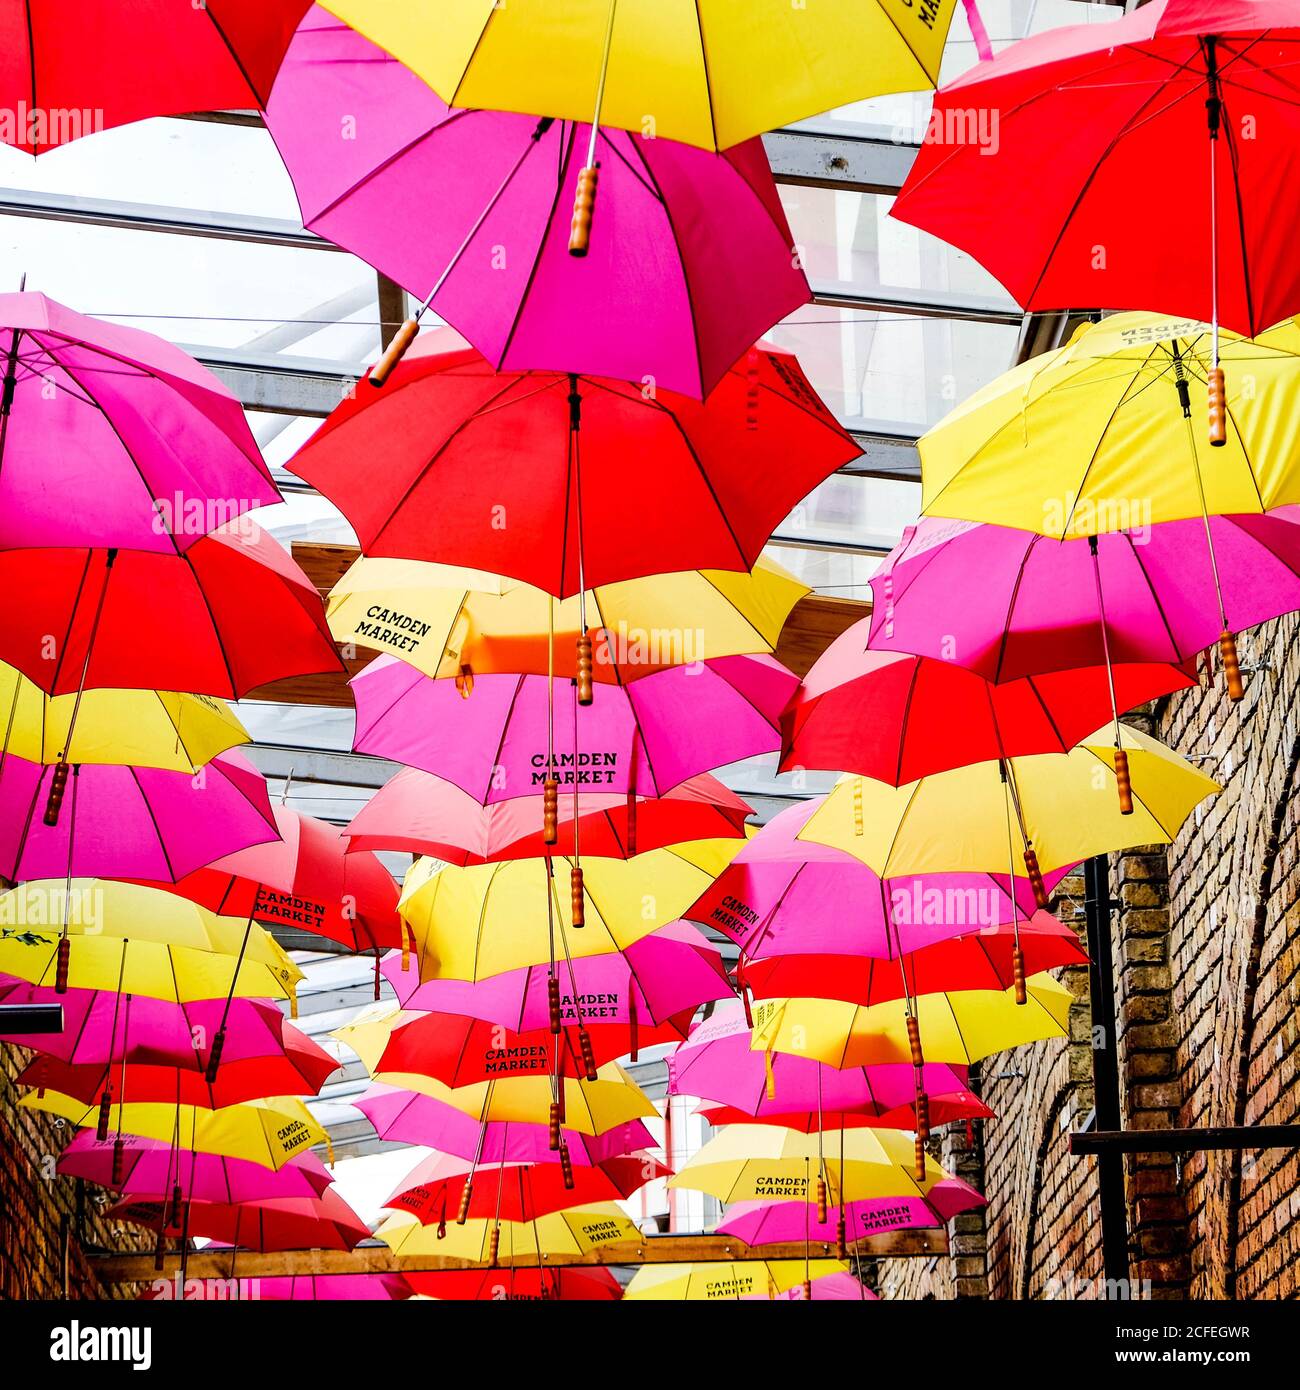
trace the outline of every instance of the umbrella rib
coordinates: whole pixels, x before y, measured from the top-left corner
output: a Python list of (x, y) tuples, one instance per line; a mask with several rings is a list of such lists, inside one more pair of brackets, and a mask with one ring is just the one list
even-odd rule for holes
[[(498, 768), (504, 768), (503, 757), (504, 744), (509, 732), (515, 709), (527, 679), (523, 674), (515, 677), (515, 682), (508, 707), (502, 720), (499, 738), (494, 756), (488, 770), (488, 784), (485, 795), (491, 796), (493, 771)], [(554, 777), (556, 768), (547, 768), (547, 777)], [(576, 774), (576, 748), (575, 750), (575, 776)], [(486, 801), (482, 804), (486, 810)]]
[(1064, 540), (1070, 532), (1077, 508), (1087, 486), (1088, 481), (1112, 426), (1120, 410), (1129, 398), (1128, 391), (1132, 384), (1132, 377), (1113, 405), (1104, 425), (1099, 432), (1080, 481), (1068, 514), (1065, 518), (1060, 539)]
[(148, 797), (139, 779), (139, 769), (134, 766), (128, 766), (128, 771), (148, 814), (156, 836), (171, 881), (176, 882), (178, 878), (159, 825)]
[(1170, 643), (1171, 649), (1179, 661), (1185, 659), (1185, 655), (1174, 634), (1155, 585), (1145, 566), (1131, 532), (1117, 533), (1124, 537), (1142, 576)]
[(913, 659), (907, 694), (903, 704), (903, 712), (900, 722), (898, 748), (895, 769), (894, 786), (902, 784), (902, 768), (908, 716), (915, 694), (921, 668), (922, 658)]
[(230, 692), (230, 698), (239, 699), (242, 693), (239, 689), (222, 634), (219, 629), (216, 617), (206, 587), (200, 580), (188, 551), (176, 557), (185, 562), (189, 567), (210, 622), (214, 639), (227, 675)]
[(699, 0), (694, 0), (694, 9), (699, 45), (700, 55), (704, 71), (705, 97), (709, 118), (711, 135), (715, 153), (718, 153), (718, 135), (715, 118), (710, 68), (702, 18), (700, 10)]
[[(1022, 583), (1024, 582), (1025, 572), (1039, 538), (1035, 535), (1030, 538), (1021, 559), (1016, 568), (1016, 576), (1009, 593), (993, 674), (994, 683), (1001, 683), (1003, 672), (1003, 665), (1011, 632), (1012, 619)], [(933, 553), (937, 555), (938, 551), (941, 547), (936, 547)]]
[[(1237, 146), (1230, 121), (1224, 121), (1224, 131), (1232, 172), (1232, 186), (1241, 261), (1242, 285), (1246, 302), (1245, 306), (1252, 335), (1262, 326), (1256, 324), (1256, 310), (1252, 288), (1245, 220), (1245, 210), (1243, 204)], [(1212, 215), (1217, 217), (1217, 209)]]
[[(31, 0), (25, 0), (25, 13), (28, 47), (29, 68), (31, 99), (31, 111), (39, 111), (39, 107), (37, 95), (37, 73), (36, 52)], [(36, 146), (33, 144), (33, 153), (36, 154)]]
[[(249, 92), (255, 99), (255, 103), (259, 108), (264, 107), (270, 94), (269, 90), (265, 93), (258, 90), (239, 55), (227, 36), (224, 29), (207, 4), (203, 4), (203, 11), (215, 31), (220, 42), (225, 49), (244, 82)], [(30, 0), (27, 2), (30, 11)]]
[(1034, 675), (1026, 677), (1029, 688), (1057, 739), (1061, 746), (1061, 751), (1066, 752), (1071, 745), (1067, 743), (1064, 733), (1059, 726), (1052, 712), (1048, 702), (1039, 690), (1037, 683), (1038, 677)]

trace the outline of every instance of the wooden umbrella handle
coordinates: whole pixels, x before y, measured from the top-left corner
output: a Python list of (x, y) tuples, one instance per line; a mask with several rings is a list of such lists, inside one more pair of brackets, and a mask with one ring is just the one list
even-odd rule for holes
[(53, 827), (57, 825), (66, 790), (70, 769), (69, 764), (61, 759), (53, 768), (43, 819), (44, 823), (47, 827)]
[(550, 1032), (554, 1035), (559, 1035), (562, 1027), (560, 991), (560, 983), (557, 976), (551, 975), (547, 981), (547, 992)]
[(60, 938), (56, 953), (56, 967), (55, 992), (59, 994), (67, 994), (70, 964), (70, 939), (65, 935)]
[(456, 1225), (464, 1225), (468, 1219), (473, 1190), (473, 1182), (472, 1177), (467, 1177), (462, 1191), (456, 1218)]
[(418, 319), (408, 318), (401, 325), (378, 361), (370, 371), (368, 379), (372, 387), (378, 388), (382, 387), (414, 341), (419, 329)]
[(100, 1099), (96, 1130), (96, 1140), (100, 1143), (106, 1142), (109, 1132), (112, 1097), (110, 1092), (106, 1087)]
[(567, 1143), (561, 1140), (558, 1151), (563, 1184), (566, 1191), (572, 1190), (575, 1186), (572, 1160)]
[(589, 633), (584, 632), (576, 638), (576, 669), (577, 703), (581, 706), (590, 706), (593, 702), (593, 644)]
[(546, 845), (555, 845), (558, 840), (558, 810), (559, 788), (558, 780), (552, 776), (545, 779), (543, 787), (543, 840)]
[(824, 1177), (819, 1176), (817, 1180), (816, 1193), (818, 1224), (824, 1226), (828, 1217), (828, 1197), (827, 1186)]
[(916, 1132), (923, 1141), (930, 1136), (930, 1112), (928, 1095), (921, 1087), (921, 1081), (918, 1073), (917, 1080), (917, 1088), (914, 1105), (916, 1120)]
[(918, 1069), (924, 1066), (924, 1058), (919, 1029), (919, 1021), (915, 1015), (909, 1014), (906, 1020), (906, 1026), (912, 1065)]
[(598, 1078), (597, 1069), (594, 1058), (594, 1050), (590, 1036), (584, 1025), (580, 1025), (578, 1030), (580, 1051), (586, 1080), (594, 1083)]
[(555, 1152), (560, 1149), (561, 1139), (560, 1105), (554, 1101), (550, 1103), (549, 1116), (548, 1146), (550, 1151)]
[(1031, 885), (1036, 906), (1040, 909), (1047, 909), (1049, 901), (1036, 853), (1032, 845), (1027, 844), (1024, 850), (1023, 856), (1027, 874)]
[(845, 1261), (848, 1257), (846, 1234), (846, 1219), (843, 1206), (843, 1200), (841, 1196), (841, 1205), (838, 1212), (836, 1227), (836, 1258)]
[(579, 171), (568, 248), (570, 255), (581, 258), (587, 256), (598, 181), (598, 169), (593, 166), (585, 166)]
[(120, 1134), (114, 1141), (112, 1153), (111, 1174), (111, 1183), (114, 1188), (120, 1187), (123, 1180), (125, 1143)]
[(576, 864), (571, 867), (571, 911), (572, 927), (581, 928), (585, 926), (585, 898), (583, 872), (582, 868)]
[(1229, 700), (1235, 704), (1244, 697), (1244, 689), (1234, 634), (1225, 628), (1221, 634), (1219, 641), (1220, 656), (1226, 680)]
[(214, 1084), (217, 1078), (223, 1052), (226, 1034), (224, 1028), (219, 1028), (214, 1036), (211, 1051), (205, 1069), (205, 1080), (209, 1086)]
[(500, 1229), (499, 1225), (494, 1224), (489, 1234), (487, 1264), (493, 1267), (497, 1264), (499, 1254), (500, 1234)]
[(1134, 805), (1132, 797), (1131, 782), (1127, 752), (1123, 747), (1114, 749), (1114, 767), (1121, 815), (1129, 815), (1133, 813)]
[(925, 1141), (919, 1133), (915, 1137), (914, 1153), (915, 1169), (915, 1175), (918, 1182), (925, 1181), (927, 1174)]
[(1018, 943), (1013, 947), (1012, 958), (1012, 970), (1016, 1004), (1021, 1007), (1027, 1003), (1027, 992), (1024, 957), (1023, 951)]
[(1216, 448), (1226, 445), (1226, 394), (1224, 370), (1217, 366), (1210, 369), (1207, 376), (1208, 398), (1208, 419), (1209, 443)]

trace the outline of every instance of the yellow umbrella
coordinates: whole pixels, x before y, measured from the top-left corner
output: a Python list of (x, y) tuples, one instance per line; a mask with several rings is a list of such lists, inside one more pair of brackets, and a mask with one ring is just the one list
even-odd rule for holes
[(678, 917), (698, 899), (744, 844), (742, 839), (700, 841), (654, 850), (630, 859), (583, 858), (584, 926), (573, 928), (569, 864), (565, 855), (552, 858), (555, 878), (548, 878), (546, 859), (524, 859), (467, 867), (443, 866), (425, 858), (417, 861), (406, 876), (399, 909), (414, 933), (422, 979), (441, 978), (474, 981), (557, 958), (594, 956), (621, 950)]
[(387, 1219), (375, 1233), (398, 1256), (435, 1256), (494, 1264), (498, 1258), (526, 1257), (535, 1259), (562, 1254), (584, 1255), (603, 1246), (641, 1240), (638, 1229), (616, 1203), (609, 1202), (556, 1211), (527, 1222), (468, 1219), (462, 1226), (448, 1222), (441, 1238), (437, 1226), (426, 1226), (410, 1213), (398, 1213)]
[(657, 1301), (733, 1301), (748, 1297), (771, 1297), (825, 1276), (850, 1272), (850, 1266), (845, 1262), (833, 1260), (800, 1261), (796, 1260), (774, 1261), (753, 1260), (747, 1261), (645, 1265), (638, 1270), (624, 1291), (624, 1300)]
[[(215, 1110), (173, 1104), (129, 1102), (112, 1107), (113, 1126), (120, 1134), (144, 1137), (192, 1151), (248, 1161), (277, 1170), (317, 1144), (325, 1144), (333, 1162), (328, 1136), (298, 1098), (281, 1097), (249, 1101)], [(32, 1091), (21, 1098), (19, 1106), (55, 1115), (78, 1127), (94, 1127), (99, 1120), (99, 1102), (89, 1105), (61, 1093)]]
[[(327, 615), (334, 638), (396, 655), (430, 677), (458, 677), (467, 691), (473, 675), (497, 672), (547, 675), (553, 629), (556, 676), (567, 679), (575, 674), (576, 641), (582, 629), (578, 596), (559, 602), (540, 589), (489, 573), (417, 561), (364, 556), (356, 560), (330, 593)], [(810, 590), (778, 565), (763, 558), (752, 572), (692, 571), (666, 574), (593, 588), (586, 593), (587, 614), (593, 613), (594, 678), (599, 681), (626, 681), (664, 668), (710, 658), (773, 651), (791, 609)]]
[[(1003, 991), (981, 990), (919, 995), (912, 1000), (912, 1012), (925, 1039), (924, 1061), (966, 1066), (992, 1053), (1067, 1033), (1069, 1009), (1075, 998), (1046, 972), (1026, 980), (1026, 1004), (1017, 1006), (1014, 988)], [(761, 1000), (755, 1003), (752, 1048), (800, 1056), (843, 1068), (914, 1062), (904, 1000), (896, 1000), (864, 1009), (851, 1003), (824, 999)]]
[(841, 780), (799, 833), (799, 839), (828, 845), (854, 855), (882, 877), (939, 872), (1015, 872), (1016, 850), (1021, 853), (1040, 908), (1048, 904), (1040, 871), (1072, 865), (1088, 857), (1136, 845), (1170, 843), (1197, 803), (1221, 789), (1213, 780), (1157, 740), (1127, 726), (1120, 726), (1120, 737), (1131, 771), (1133, 812), (1125, 815), (1116, 796), (1115, 749), (1108, 726), (1066, 754), (1045, 754), (969, 765), (897, 787), (855, 775)]
[(587, 122), (594, 119), (646, 135), (718, 150), (790, 122), (879, 94), (934, 87), (955, 0), (823, 0), (797, 5), (788, 0), (699, 0), (692, 4), (647, 0), (469, 0), (431, 5), (402, 0), (327, 0), (326, 8), (418, 73), (451, 106), (506, 110)]
[(1300, 429), (1300, 328), (1293, 319), (1251, 341), (1220, 330), (1222, 360), (1231, 366), (1225, 443), (1213, 450), (1191, 420), (1204, 418), (1213, 348), (1210, 325), (1146, 313), (1120, 313), (1079, 329), (1064, 348), (1031, 358), (969, 397), (919, 440), (925, 513), (1010, 526), (1062, 539), (1214, 514), (1256, 513), (1300, 500), (1300, 458), (1290, 444)]
[[(294, 1000), (303, 973), (264, 929), (241, 920), (219, 916), (185, 898), (160, 890), (114, 880), (75, 879), (31, 881), (0, 896), (0, 971), (36, 985), (57, 986), (59, 979), (59, 942), (65, 931), (68, 944), (66, 987), (120, 992), (179, 1002), (227, 997), (234, 977), (234, 995), (241, 997), (279, 997)], [(247, 930), (247, 944), (236, 975), (235, 968)]]
[(221, 752), (249, 741), (249, 735), (224, 701), (209, 696), (146, 690), (97, 689), (51, 697), (9, 665), (0, 662), (0, 726), (4, 727), (3, 751), (37, 764), (59, 763), (132, 765), (194, 772)]
[(842, 1157), (824, 1158), (824, 1135), (761, 1124), (729, 1124), (719, 1131), (668, 1180), (668, 1187), (702, 1191), (725, 1203), (761, 1200), (795, 1200), (809, 1203), (823, 1194), (815, 1190), (819, 1176), (826, 1182), (830, 1204), (899, 1196), (925, 1196), (934, 1184), (950, 1176), (937, 1164), (929, 1163), (926, 1176), (918, 1181), (912, 1170), (915, 1146), (911, 1134), (889, 1129), (854, 1128), (836, 1133), (835, 1144), (838, 1151), (842, 1139)]

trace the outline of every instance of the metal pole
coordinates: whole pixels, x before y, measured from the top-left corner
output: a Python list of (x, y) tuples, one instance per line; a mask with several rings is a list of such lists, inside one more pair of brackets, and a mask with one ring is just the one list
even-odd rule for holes
[[(1119, 1074), (1114, 1002), (1114, 983), (1111, 951), (1108, 859), (1103, 855), (1085, 861), (1085, 906), (1088, 951), (1090, 959), (1089, 980), (1092, 1055), (1096, 1127), (1106, 1132), (1121, 1129)], [(1097, 1162), (1101, 1215), (1103, 1270), (1107, 1288), (1124, 1288), (1129, 1277), (1128, 1231), (1122, 1154), (1112, 1149), (1098, 1153)]]

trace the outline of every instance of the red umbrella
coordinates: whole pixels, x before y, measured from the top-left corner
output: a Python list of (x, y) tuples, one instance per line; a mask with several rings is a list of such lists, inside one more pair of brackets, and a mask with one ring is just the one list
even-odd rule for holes
[(427, 1075), (453, 1088), (489, 1081), (551, 1074), (558, 1065), (559, 1075), (592, 1079), (596, 1068), (645, 1046), (679, 1042), (688, 1034), (694, 1009), (687, 1009), (660, 1024), (595, 1023), (564, 1027), (557, 1036), (548, 1027), (519, 1033), (493, 1021), (449, 1013), (431, 1012), (395, 1027), (379, 1061), (377, 1072)]
[(124, 1201), (111, 1208), (109, 1214), (178, 1239), (183, 1235), (210, 1238), (238, 1247), (260, 1251), (307, 1249), (350, 1250), (372, 1234), (366, 1224), (332, 1188), (315, 1197), (268, 1199), (230, 1204), (199, 1201), (186, 1202), (181, 1222), (164, 1221), (171, 1214), (164, 1203), (147, 1201)]
[(81, 687), (179, 690), (237, 699), (258, 686), (289, 676), (343, 669), (329, 635), (320, 595), (282, 546), (244, 517), (199, 540), (183, 554), (72, 547), (0, 551), (0, 589), (10, 597), (0, 612), (0, 659), (14, 666), (48, 694), (72, 693)]
[[(343, 831), (351, 852), (382, 849), (429, 855), (459, 866), (511, 859), (538, 857), (548, 852), (543, 836), (543, 803), (540, 797), (521, 797), (485, 806), (453, 783), (408, 766), (382, 788)], [(740, 837), (753, 808), (711, 775), (701, 773), (656, 798), (588, 791), (579, 793), (578, 831), (582, 851), (588, 856), (624, 858), (661, 847), (695, 840)], [(557, 812), (557, 838), (550, 852), (573, 854), (573, 797), (560, 797)]]
[(1087, 667), (993, 684), (974, 672), (947, 661), (869, 649), (870, 618), (842, 632), (811, 668), (782, 717), (783, 751), (780, 772), (806, 768), (856, 773), (897, 785), (975, 762), (1034, 754), (1066, 752), (1112, 716), (1111, 679), (1116, 708), (1122, 711), (1196, 682), (1182, 667), (1158, 663)]
[(791, 354), (761, 344), (730, 370), (705, 402), (623, 381), (548, 371), (496, 371), (449, 329), (422, 335), (384, 389), (346, 398), (293, 460), (292, 471), (319, 489), (346, 514), (366, 554), (443, 562), (506, 575), (564, 597), (597, 585), (659, 573), (696, 569), (750, 570), (776, 526), (811, 489), (860, 452), (814, 392)]
[(8, 1), (0, 9), (0, 49), (6, 56), (0, 72), (0, 105), (7, 113), (24, 112), (26, 119), (0, 125), (3, 141), (35, 155), (95, 130), (156, 116), (264, 106), (289, 42), (310, 0), (131, 0), (130, 4), (82, 4), (71, 14), (60, 6)]
[[(626, 1199), (651, 1180), (669, 1175), (671, 1171), (644, 1151), (608, 1158), (596, 1165), (579, 1165), (567, 1170), (563, 1164), (499, 1165), (474, 1169), (467, 1160), (440, 1153), (430, 1154), (409, 1173), (397, 1191), (384, 1203), (385, 1207), (414, 1214), (424, 1225), (437, 1224), (441, 1229), (449, 1222), (473, 1218), (524, 1222), (575, 1206)], [(471, 1190), (467, 1210), (460, 1209), (466, 1184)]]
[(529, 1267), (409, 1272), (405, 1277), (415, 1292), (434, 1299), (453, 1301), (617, 1301), (622, 1297), (621, 1285), (608, 1270), (601, 1268), (582, 1269), (566, 1267), (540, 1269)]
[[(1293, 74), (1300, 43), (1300, 4), (1295, 0), (1154, 0), (1114, 23), (1065, 27), (1026, 39), (969, 71), (937, 93), (928, 137), (893, 208), (894, 215), (972, 253), (1027, 309), (1106, 308), (1152, 309), (1222, 323), (1252, 336), (1300, 307), (1300, 266), (1293, 249), (1295, 151), (1300, 140), (1300, 110)], [(1216, 415), (1212, 380), (1211, 442), (1223, 442), (1224, 417)], [(972, 138), (970, 113), (979, 113), (987, 138)]]
[[(830, 1129), (883, 1128), (914, 1130), (917, 1122), (916, 1109), (911, 1103), (878, 1113), (848, 1113), (824, 1111), (793, 1112), (752, 1115), (740, 1108), (705, 1101), (696, 1107), (694, 1113), (701, 1115), (715, 1128), (730, 1124), (764, 1124), (811, 1134)], [(930, 1127), (988, 1117), (992, 1112), (971, 1097), (956, 1097), (928, 1094), (928, 1116)]]

